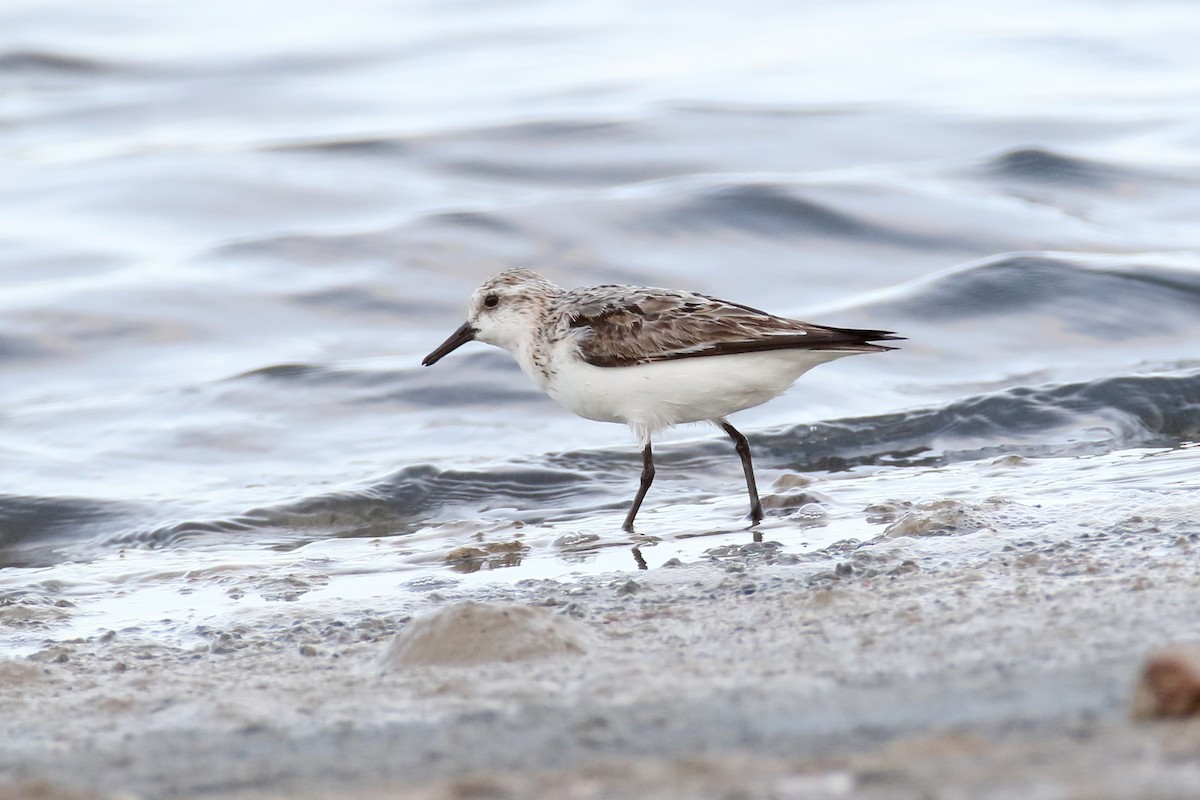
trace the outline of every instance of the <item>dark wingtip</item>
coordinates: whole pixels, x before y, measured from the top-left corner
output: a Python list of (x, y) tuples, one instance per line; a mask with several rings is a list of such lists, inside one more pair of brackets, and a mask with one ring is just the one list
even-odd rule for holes
[(907, 341), (907, 337), (901, 336), (890, 331), (874, 330), (867, 331), (859, 331), (863, 336), (865, 343), (877, 348), (876, 352), (883, 351), (890, 351), (899, 349), (900, 348), (878, 344), (875, 342), (894, 341)]

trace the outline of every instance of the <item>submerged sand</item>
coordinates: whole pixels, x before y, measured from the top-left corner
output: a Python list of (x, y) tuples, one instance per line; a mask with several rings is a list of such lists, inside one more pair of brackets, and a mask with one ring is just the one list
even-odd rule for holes
[(902, 516), (887, 535), (869, 543), (847, 542), (810, 555), (786, 554), (770, 542), (716, 548), (702, 561), (635, 573), (426, 593), (404, 614), (350, 606), (321, 616), (287, 603), (207, 634), (205, 645), (172, 647), (128, 630), (56, 645), (28, 658), (0, 661), (0, 797), (444, 798), (653, 798), (1200, 797), (1200, 726), (1187, 722), (1134, 723), (1128, 712), (1138, 670), (1148, 652), (1167, 643), (1196, 639), (1200, 586), (1195, 534), (1138, 517), (1115, 521), (1103, 529), (1043, 529), (1038, 537), (977, 523), (956, 527), (948, 517), (992, 512), (935, 505)]

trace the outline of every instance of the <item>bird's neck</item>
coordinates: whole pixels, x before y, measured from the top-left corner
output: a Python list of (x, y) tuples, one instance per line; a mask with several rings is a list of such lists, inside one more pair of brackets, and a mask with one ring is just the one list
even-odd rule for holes
[(547, 329), (539, 325), (529, 331), (514, 343), (510, 351), (524, 373), (540, 388), (545, 390), (553, 380), (554, 374), (552, 363), (552, 342), (549, 338)]

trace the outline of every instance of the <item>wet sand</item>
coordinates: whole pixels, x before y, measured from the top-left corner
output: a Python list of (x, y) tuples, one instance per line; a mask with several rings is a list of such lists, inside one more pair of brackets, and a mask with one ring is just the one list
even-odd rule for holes
[[(1190, 723), (1134, 723), (1128, 710), (1139, 667), (1149, 650), (1194, 636), (1200, 593), (1194, 532), (1168, 531), (1137, 517), (1091, 532), (1046, 527), (1037, 538), (987, 527), (956, 531), (930, 524), (946, 507), (909, 514), (888, 536), (805, 555), (785, 554), (771, 542), (715, 549), (702, 561), (643, 572), (418, 595), (411, 613), (389, 614), (361, 605), (318, 616), (287, 602), (206, 635), (204, 646), (170, 647), (127, 631), (56, 645), (28, 659), (0, 661), (1, 797), (78, 796), (289, 798), (413, 797), (420, 798), (1195, 797), (1200, 791), (1200, 728)], [(431, 614), (456, 614), (476, 601), (509, 612), (481, 626), (430, 625)]]

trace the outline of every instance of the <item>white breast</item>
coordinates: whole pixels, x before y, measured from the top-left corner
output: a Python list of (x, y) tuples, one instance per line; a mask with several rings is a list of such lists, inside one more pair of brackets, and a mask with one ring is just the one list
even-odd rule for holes
[(852, 353), (802, 350), (778, 350), (741, 354), (684, 358), (626, 367), (596, 367), (581, 360), (574, 352), (559, 351), (552, 360), (553, 371), (543, 387), (552, 398), (571, 411), (588, 419), (629, 424), (644, 438), (671, 425), (720, 419), (735, 412), (761, 404), (783, 393), (802, 375), (812, 367)]

